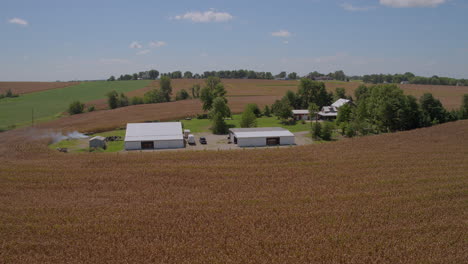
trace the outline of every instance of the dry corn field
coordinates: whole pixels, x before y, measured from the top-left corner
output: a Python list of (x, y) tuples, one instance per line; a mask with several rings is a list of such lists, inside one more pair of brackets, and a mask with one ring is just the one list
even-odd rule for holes
[[(232, 79), (223, 79), (222, 81), (226, 88), (228, 97), (242, 97), (251, 102), (256, 102), (258, 103), (267, 102), (271, 105), (276, 99), (280, 99), (288, 90), (297, 91), (299, 82), (294, 80), (285, 81), (271, 80)], [(406, 94), (414, 95), (418, 98), (426, 92), (432, 93), (436, 98), (440, 99), (444, 106), (448, 109), (457, 109), (460, 107), (463, 94), (468, 93), (468, 86), (446, 86), (424, 85), (398, 85), (404, 90)], [(172, 82), (174, 99), (177, 91), (184, 89), (191, 93), (191, 87), (196, 84), (204, 85), (204, 80), (190, 79), (174, 79)], [(362, 83), (356, 82), (342, 82), (330, 81), (325, 83), (328, 90), (333, 92), (338, 87), (345, 88), (348, 95), (354, 96), (354, 91)], [(159, 81), (154, 81), (147, 87), (127, 93), (128, 97), (138, 96), (141, 97), (148, 91), (153, 88), (159, 88)], [(107, 109), (107, 101), (103, 99), (87, 102), (88, 105), (95, 105), (98, 110)]]
[[(404, 132), (344, 140), (337, 142), (282, 149), (180, 152), (65, 154), (48, 150), (44, 141), (33, 141), (35, 131), (17, 130), (2, 133), (0, 148), (0, 262), (7, 263), (465, 263), (468, 258), (468, 121), (459, 121), (433, 127)], [(85, 123), (74, 123), (77, 128), (86, 127)]]

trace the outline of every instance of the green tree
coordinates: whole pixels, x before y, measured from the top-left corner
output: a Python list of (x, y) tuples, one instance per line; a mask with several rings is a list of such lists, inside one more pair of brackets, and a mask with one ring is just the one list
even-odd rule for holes
[(118, 107), (119, 107), (119, 97), (118, 93), (114, 90), (107, 94), (108, 100), (107, 99), (108, 103), (110, 109), (114, 109)]
[(160, 80), (160, 89), (164, 97), (165, 101), (165, 102), (169, 102), (171, 98), (172, 90), (171, 80), (169, 77), (165, 76), (162, 76)]
[(132, 96), (131, 103), (133, 105), (137, 105), (145, 103), (143, 102), (143, 98), (135, 96), (133, 98)]
[(316, 121), (317, 120), (317, 116), (316, 116), (320, 109), (319, 108), (315, 103), (309, 103), (308, 112), (309, 110), (310, 119), (312, 120), (314, 117)]
[(326, 121), (328, 122), (324, 122), (323, 128), (321, 130), (321, 138), (326, 141), (330, 141), (332, 139), (332, 135), (334, 127), (334, 126), (333, 122)]
[(192, 72), (188, 71), (184, 72), (184, 73), (183, 77), (187, 79), (189, 79), (193, 78), (193, 76)]
[(280, 72), (278, 75), (275, 76), (278, 78), (286, 78), (287, 75), (285, 71)]
[(346, 96), (346, 92), (344, 88), (337, 87), (335, 90), (335, 98), (333, 99), (337, 100), (343, 98), (341, 99), (345, 99), (347, 98)]
[(159, 71), (153, 69), (149, 71), (148, 72), (148, 76), (149, 78), (154, 80), (158, 78), (159, 74), (160, 74)]
[(312, 102), (321, 107), (326, 106), (331, 104), (333, 97), (333, 95), (327, 92), (325, 86), (324, 82), (319, 82), (313, 81), (307, 78), (302, 78), (300, 81), (297, 96), (298, 105), (295, 107), (300, 108), (304, 108), (302, 109), (308, 108), (309, 103)]
[(368, 95), (369, 89), (364, 85), (360, 85), (355, 91), (355, 96), (357, 101), (358, 101), (362, 98), (366, 97)]
[(285, 120), (293, 116), (292, 111), (293, 109), (286, 100), (281, 100), (279, 106), (278, 104), (278, 108), (275, 110), (278, 111), (274, 114), (276, 115), (280, 118), (284, 120)]
[(299, 77), (298, 76), (296, 72), (292, 72), (288, 74), (288, 78), (292, 80), (295, 80)]
[(200, 90), (201, 88), (199, 84), (194, 84), (191, 89), (193, 99), (194, 98), (199, 98), (200, 96)]
[(263, 115), (267, 117), (270, 117), (271, 115), (271, 111), (268, 105), (265, 105), (263, 112)]
[(95, 106), (94, 105), (90, 105), (89, 107), (88, 105), (87, 112), (91, 112), (95, 111)]
[(115, 77), (113, 76), (109, 76), (111, 77), (107, 80), (110, 81), (115, 81)]
[(202, 102), (202, 107), (204, 111), (209, 111), (212, 107), (214, 97), (212, 93), (208, 87), (205, 87), (201, 89), (200, 99)]
[(432, 124), (444, 123), (447, 115), (446, 111), (439, 100), (433, 97), (434, 96), (430, 93), (425, 93), (420, 99), (420, 105), (422, 110), (423, 120), (423, 125), (425, 126), (429, 126)]
[(352, 110), (352, 106), (349, 104), (345, 104), (338, 109), (338, 115), (336, 119), (336, 122), (338, 125), (343, 122), (348, 122), (351, 120)]
[(202, 100), (203, 106), (203, 111), (207, 111), (211, 110), (213, 102), (215, 98), (220, 97), (227, 103), (227, 99), (225, 98), (226, 92), (226, 91), (223, 84), (221, 83), (220, 79), (221, 78), (209, 76), (206, 81), (206, 86), (201, 90), (200, 97), (201, 102)]
[(188, 92), (184, 89), (183, 89), (179, 91), (178, 91), (176, 95), (176, 99), (177, 101), (181, 100), (185, 100), (190, 98), (190, 96)]
[(223, 97), (216, 97), (213, 101), (212, 108), (210, 114), (210, 116), (213, 116), (217, 114), (224, 118), (226, 117), (230, 117), (231, 115), (231, 111)]
[(68, 112), (71, 115), (79, 114), (83, 113), (84, 109), (84, 104), (79, 101), (74, 101), (69, 105)]
[(249, 105), (247, 105), (244, 110), (244, 111), (241, 116), (240, 125), (243, 128), (257, 127), (256, 117), (251, 106), (250, 108)]
[(460, 111), (460, 119), (468, 119), (468, 94), (464, 94), (463, 96), (462, 103)]
[(246, 108), (249, 108), (254, 114), (258, 119), (259, 116), (260, 118), (262, 114), (257, 104), (251, 103), (246, 106)]
[(118, 107), (124, 107), (129, 105), (129, 101), (127, 96), (124, 93), (120, 93), (118, 103)]
[(158, 103), (166, 102), (165, 93), (162, 92), (161, 89), (152, 89), (144, 94), (143, 100), (145, 104)]
[(341, 70), (337, 71), (333, 74), (334, 79), (342, 81), (345, 81), (346, 80), (346, 76), (344, 72)]
[(297, 109), (301, 107), (300, 105), (300, 101), (298, 99), (296, 95), (293, 91), (289, 90), (288, 90), (283, 98), (283, 99), (287, 101), (290, 106), (294, 109)]
[(138, 80), (138, 74), (136, 73), (135, 72), (132, 76), (132, 80)]
[(228, 131), (228, 127), (224, 119), (220, 113), (217, 113), (213, 115), (211, 119), (212, 121), (212, 130), (214, 134), (226, 134)]
[(320, 122), (314, 122), (316, 123), (312, 123), (311, 128), (311, 132), (312, 138), (316, 140), (320, 139), (321, 135), (322, 126)]

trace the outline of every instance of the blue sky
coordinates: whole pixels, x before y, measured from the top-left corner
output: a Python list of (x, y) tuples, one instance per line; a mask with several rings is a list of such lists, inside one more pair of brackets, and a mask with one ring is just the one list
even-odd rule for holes
[(460, 78), (468, 78), (468, 1), (462, 0), (345, 0), (249, 1), (245, 0), (229, 1), (160, 1), (138, 0), (133, 1), (87, 0), (74, 1), (56, 0), (30, 1), (22, 0), (2, 0), (0, 12), (0, 81), (46, 81), (84, 79), (103, 79), (110, 76), (147, 70), (153, 68), (163, 72), (176, 70), (198, 72), (209, 70), (253, 69), (259, 71), (270, 71), (275, 74), (281, 71), (296, 72), (302, 75), (312, 71), (328, 72), (343, 69), (347, 75), (358, 75), (370, 73), (402, 73), (408, 71), (425, 76), (439, 75)]

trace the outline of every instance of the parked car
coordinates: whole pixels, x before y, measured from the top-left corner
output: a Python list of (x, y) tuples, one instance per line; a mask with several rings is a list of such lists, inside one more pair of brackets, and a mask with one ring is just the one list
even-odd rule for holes
[(193, 134), (189, 134), (187, 139), (187, 143), (191, 145), (192, 145), (196, 144), (195, 140), (195, 136)]
[(207, 144), (207, 141), (205, 137), (200, 137), (199, 141), (201, 145), (202, 144)]

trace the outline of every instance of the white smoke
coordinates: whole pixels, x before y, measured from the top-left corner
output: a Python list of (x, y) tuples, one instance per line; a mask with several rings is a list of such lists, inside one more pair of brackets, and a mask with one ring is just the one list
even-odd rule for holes
[(44, 133), (39, 137), (42, 138), (50, 138), (53, 144), (54, 143), (64, 140), (73, 139), (81, 139), (88, 138), (88, 136), (77, 131), (75, 131), (63, 134), (64, 133), (58, 132), (50, 132), (52, 131)]

